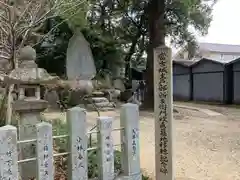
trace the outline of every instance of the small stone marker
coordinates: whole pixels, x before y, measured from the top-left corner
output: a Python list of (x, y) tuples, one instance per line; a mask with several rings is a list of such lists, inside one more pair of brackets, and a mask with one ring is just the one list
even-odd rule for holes
[(37, 133), (37, 144), (36, 148), (37, 152), (37, 179), (40, 180), (53, 180), (54, 178), (54, 167), (53, 148), (52, 129), (52, 125), (48, 123), (44, 122), (43, 122), (36, 125)]
[(121, 127), (125, 128), (124, 129), (121, 133), (122, 151), (122, 161), (123, 175), (129, 178), (124, 178), (126, 179), (133, 180), (131, 179), (137, 180), (141, 180), (142, 178), (140, 166), (140, 159), (139, 154), (140, 156), (139, 147), (139, 114), (138, 105), (129, 103), (128, 103), (124, 105), (123, 105), (121, 110), (120, 121)]
[(114, 178), (114, 154), (113, 143), (112, 130), (112, 126), (113, 118), (111, 117), (99, 117), (98, 119), (97, 117), (98, 129), (99, 133), (98, 134), (98, 147), (100, 148), (98, 152), (99, 154), (100, 163), (99, 164), (99, 168), (100, 180), (113, 180)]
[(17, 130), (15, 127), (8, 125), (7, 126), (1, 127), (0, 128), (0, 179), (3, 180), (18, 180), (18, 165), (17, 160), (18, 162), (17, 140)]
[(171, 49), (165, 46), (160, 46), (154, 50), (154, 96), (155, 102), (154, 100), (155, 123), (155, 149), (156, 171), (155, 169), (156, 175), (156, 180), (174, 180), (173, 159), (173, 140), (172, 129), (173, 111), (172, 88), (172, 64)]
[(85, 110), (79, 107), (75, 107), (67, 111), (67, 118), (69, 126), (69, 135), (70, 133), (69, 142), (70, 148), (69, 148), (71, 153), (69, 159), (69, 170), (68, 175), (69, 173), (69, 178), (67, 179), (74, 180), (87, 180), (88, 178), (88, 168), (87, 163), (88, 159), (87, 154), (87, 139), (88, 139), (86, 131), (87, 127), (86, 122), (86, 114)]

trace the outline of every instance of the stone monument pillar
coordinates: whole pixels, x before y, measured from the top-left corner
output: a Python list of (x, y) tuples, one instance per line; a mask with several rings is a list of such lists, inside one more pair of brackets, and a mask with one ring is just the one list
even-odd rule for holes
[(172, 132), (173, 110), (172, 87), (172, 64), (171, 49), (165, 46), (160, 46), (154, 50), (154, 101), (155, 123), (155, 159), (156, 163), (155, 164), (156, 180), (174, 180), (173, 159), (173, 136)]
[[(20, 154), (19, 155), (21, 160), (32, 158), (36, 156), (35, 147), (36, 149), (36, 142), (32, 141), (29, 142), (29, 140), (36, 139), (36, 124), (41, 122), (40, 113), (45, 110), (48, 106), (47, 101), (41, 100), (40, 93), (40, 85), (43, 84), (55, 83), (58, 79), (49, 75), (44, 69), (38, 68), (35, 62), (36, 54), (35, 50), (28, 46), (23, 48), (20, 54), (22, 62), (19, 67), (15, 69), (8, 75), (4, 76), (4, 82), (11, 85), (13, 84), (17, 85), (19, 91), (18, 100), (14, 101), (12, 106), (13, 110), (17, 112), (20, 116), (18, 123), (19, 141), (26, 141), (20, 144), (19, 147)], [(31, 179), (36, 177), (36, 161), (30, 161), (26, 163), (20, 163), (20, 169), (21, 179)]]

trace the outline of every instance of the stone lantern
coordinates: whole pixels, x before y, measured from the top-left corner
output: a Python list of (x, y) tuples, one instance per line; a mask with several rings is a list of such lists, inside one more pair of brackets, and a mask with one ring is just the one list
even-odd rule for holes
[[(45, 110), (48, 106), (48, 102), (41, 99), (40, 92), (40, 85), (47, 84), (52, 84), (57, 82), (57, 77), (53, 77), (49, 75), (45, 69), (38, 68), (35, 62), (36, 57), (36, 53), (34, 49), (28, 46), (27, 46), (20, 51), (20, 57), (19, 59), (21, 63), (19, 67), (15, 69), (8, 75), (4, 75), (4, 82), (7, 84), (15, 84), (18, 88), (18, 95), (17, 100), (13, 101), (12, 107), (14, 111), (18, 113), (20, 117), (18, 121), (19, 139), (21, 141), (33, 139), (36, 139), (36, 124), (41, 122), (41, 112)], [(20, 164), (20, 168), (22, 179), (28, 179), (36, 176), (36, 162), (29, 162), (27, 163)], [(25, 143), (20, 145), (20, 158), (23, 159), (31, 158), (36, 156), (35, 149), (35, 143), (31, 142), (29, 143)]]

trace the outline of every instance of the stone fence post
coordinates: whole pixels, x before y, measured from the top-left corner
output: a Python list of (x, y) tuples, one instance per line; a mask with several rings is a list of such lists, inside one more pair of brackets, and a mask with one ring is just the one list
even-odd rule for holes
[(99, 117), (98, 119), (97, 117), (98, 129), (99, 133), (98, 134), (98, 143), (99, 151), (98, 149), (99, 163), (99, 172), (100, 176), (99, 179), (102, 180), (113, 180), (114, 178), (114, 150), (113, 145), (112, 128), (113, 118), (111, 117)]
[(37, 133), (37, 144), (36, 148), (37, 156), (37, 179), (42, 180), (40, 179), (54, 180), (54, 166), (53, 147), (52, 127), (53, 126), (49, 123), (43, 122), (36, 125)]
[(1, 127), (0, 128), (0, 178), (1, 180), (4, 179), (8, 180), (9, 179), (14, 180), (18, 180), (18, 165), (17, 161), (18, 161), (17, 141), (17, 130), (14, 126), (8, 125), (7, 126)]
[(124, 129), (125, 130), (121, 131), (122, 155), (122, 163), (123, 175), (122, 179), (131, 180), (141, 180), (142, 176), (140, 166), (140, 157), (139, 136), (139, 110), (138, 105), (129, 103), (126, 104), (121, 107), (120, 122), (120, 126), (124, 128)]
[(86, 111), (83, 109), (79, 107), (75, 107), (67, 111), (67, 118), (69, 129), (69, 149), (71, 153), (70, 152), (69, 161), (69, 166), (68, 170), (69, 180), (87, 180), (88, 178), (88, 165), (87, 160), (88, 162), (87, 149), (87, 145), (88, 139), (86, 129), (87, 129), (86, 116)]

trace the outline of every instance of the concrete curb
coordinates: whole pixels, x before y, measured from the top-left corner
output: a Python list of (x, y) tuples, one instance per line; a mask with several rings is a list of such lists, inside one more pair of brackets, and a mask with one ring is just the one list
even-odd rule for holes
[(183, 105), (174, 105), (174, 107), (179, 108), (191, 110), (197, 111), (201, 112), (210, 116), (223, 116), (223, 114), (217, 112), (207, 109), (200, 108), (187, 106)]
[(186, 105), (182, 105), (174, 104), (173, 106), (177, 108), (187, 109), (191, 110), (200, 111), (200, 108), (187, 106)]

